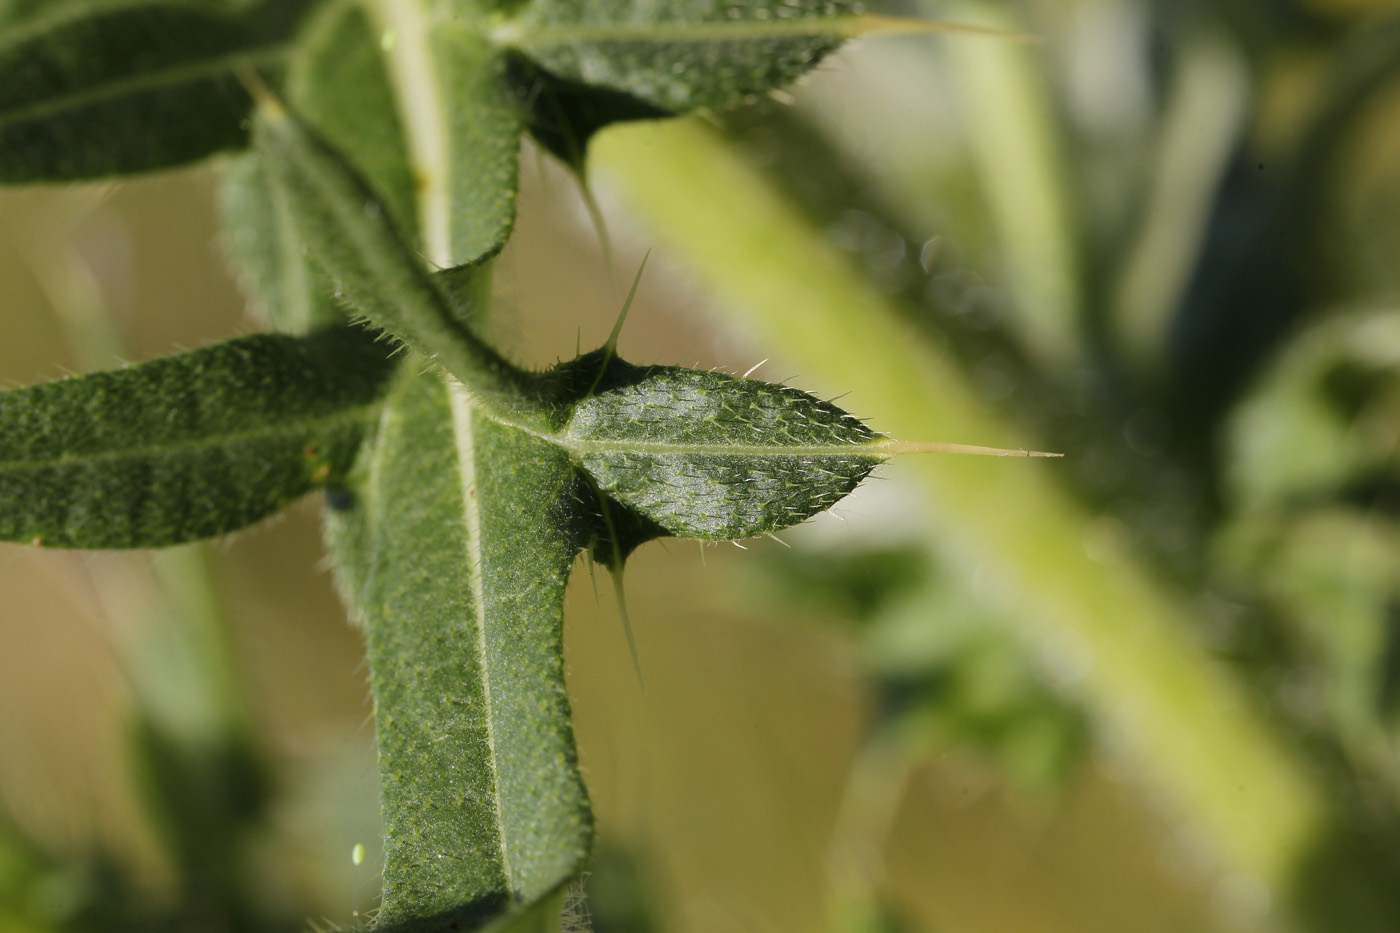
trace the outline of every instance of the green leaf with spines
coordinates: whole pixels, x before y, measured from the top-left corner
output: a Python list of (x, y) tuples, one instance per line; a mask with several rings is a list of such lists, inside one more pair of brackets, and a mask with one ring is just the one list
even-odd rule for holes
[(306, 3), (270, 1), (236, 16), (220, 5), (171, 2), (59, 3), (17, 12), (0, 23), (0, 183), (69, 180), (148, 171), (177, 165), (246, 144), (249, 98), (232, 74), (237, 63), (249, 61), (273, 72), (279, 68)]
[(885, 439), (836, 406), (796, 389), (728, 375), (669, 366), (635, 366), (600, 352), (578, 361), (586, 367), (603, 362), (606, 368), (596, 386), (572, 408), (568, 422), (551, 440), (566, 449), (595, 485), (639, 519), (673, 536), (708, 540), (730, 540), (773, 532), (825, 510), (853, 490), (889, 453), (879, 446)]
[[(385, 407), (376, 437), (349, 479), (349, 495), (328, 515), (329, 541), (347, 601), (366, 623), (380, 747), (386, 840), (383, 922), (395, 930), (435, 929), (455, 921), (466, 929), (533, 903), (578, 873), (587, 854), (591, 820), (576, 763), (562, 673), (562, 601), (571, 561), (586, 546), (608, 560), (651, 537), (694, 530), (709, 538), (762, 533), (806, 518), (847, 492), (887, 454), (874, 434), (833, 406), (801, 392), (721, 374), (625, 364), (597, 351), (539, 377), (557, 401), (573, 390), (580, 401), (556, 408), (558, 430), (540, 432), (496, 416), (443, 374), (411, 362)], [(712, 416), (736, 409), (745, 413), (732, 429), (713, 424)], [(687, 417), (669, 419), (631, 416), (669, 408)], [(822, 484), (814, 491), (798, 489), (798, 480)]]
[(824, 0), (792, 0), (763, 4), (693, 0), (664, 4), (647, 4), (629, 0), (537, 0), (519, 5), (511, 18), (492, 28), (492, 40), (515, 51), (508, 74), (532, 135), (540, 144), (572, 166), (581, 168), (591, 135), (612, 123), (680, 114), (701, 108), (723, 109), (795, 81), (840, 45), (857, 10), (857, 4)]
[[(656, 23), (622, 2), (585, 9), (573, 3), (515, 3), (504, 21), (473, 3), (405, 4), (400, 15), (414, 29), (396, 29), (389, 15), (370, 16), (345, 0), (330, 3), (309, 27), (288, 81), (290, 102), (326, 140), (342, 149), (389, 209), (410, 246), (441, 265), (479, 263), (502, 248), (514, 224), (519, 138), (527, 129), (555, 154), (578, 167), (592, 133), (614, 122), (658, 117), (702, 107), (721, 108), (795, 80), (843, 40), (849, 9), (841, 4), (811, 2), (765, 8), (687, 4), (675, 16)], [(635, 81), (613, 80), (635, 65)], [(442, 124), (424, 139), (423, 122)], [(392, 94), (395, 106), (385, 106), (385, 92)]]
[(164, 546), (235, 531), (274, 513), (309, 491), (341, 481), (376, 418), (379, 397), (391, 368), (374, 337), (358, 328), (329, 330), (303, 338), (259, 334), (125, 369), (60, 380), (0, 394), (0, 539), (68, 548), (119, 548)]
[(621, 91), (599, 88), (561, 78), (540, 67), (525, 56), (517, 53), (508, 57), (507, 78), (521, 107), (528, 130), (535, 141), (566, 164), (578, 170), (584, 165), (588, 142), (596, 132), (614, 123), (667, 117), (669, 112)]
[(562, 598), (571, 561), (585, 547), (612, 565), (644, 541), (668, 533), (716, 539), (765, 533), (804, 519), (846, 495), (888, 453), (879, 437), (836, 407), (794, 390), (721, 374), (626, 364), (608, 346), (540, 374), (520, 370), (486, 346), (442, 286), (459, 296), (472, 290), (471, 272), (428, 274), (363, 179), (346, 160), (281, 105), (268, 100), (257, 115), (256, 142), (284, 193), (313, 257), (354, 308), (425, 356), (410, 363), (349, 486), (349, 497), (329, 516), (330, 542), (347, 601), (366, 622), (380, 746), (386, 843), (383, 923), (393, 930), (437, 929), (454, 922), (468, 929), (536, 903), (580, 872), (589, 844), (589, 810), (577, 769), (562, 675)]
[(366, 621), (381, 763), (386, 843), (385, 885), (380, 923), (396, 930), (441, 929), (454, 922), (473, 930), (493, 917), (540, 900), (581, 869), (591, 837), (591, 816), (577, 767), (563, 675), (562, 610), (564, 587), (573, 558), (588, 536), (579, 518), (580, 485), (563, 451), (537, 438), (479, 417), (460, 388), (433, 371), (410, 364), (385, 409), (378, 436), (354, 472), (350, 504), (328, 513), (328, 537), (348, 603)]
[(494, 35), (558, 79), (597, 89), (623, 93), (666, 113), (681, 113), (700, 108), (724, 108), (787, 84), (804, 74), (842, 42), (841, 30), (831, 28), (830, 21), (855, 15), (856, 4), (829, 0), (785, 0), (779, 3), (751, 3), (732, 0), (680, 0), (662, 5), (631, 0), (532, 0), (512, 19), (497, 28)]

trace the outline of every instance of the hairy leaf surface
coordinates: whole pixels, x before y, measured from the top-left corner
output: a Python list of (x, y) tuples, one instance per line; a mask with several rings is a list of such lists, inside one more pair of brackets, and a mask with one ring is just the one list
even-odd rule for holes
[(314, 260), (320, 264), (352, 307), (471, 386), (476, 395), (499, 412), (528, 413), (528, 378), (481, 340), (427, 271), (374, 194), (370, 184), (324, 140), (294, 116), (277, 106), (265, 106), (257, 113), (255, 136), (268, 173), (286, 194), (297, 224)]
[[(830, 404), (783, 387), (670, 367), (634, 367), (601, 350), (544, 373), (523, 372), (478, 338), (476, 309), (487, 292), (489, 264), (513, 222), (518, 137), (525, 125), (575, 163), (588, 134), (612, 121), (657, 115), (684, 106), (717, 105), (786, 81), (836, 42), (786, 28), (750, 31), (731, 49), (726, 19), (718, 39), (692, 22), (671, 23), (641, 38), (650, 55), (660, 34), (687, 50), (692, 94), (660, 106), (636, 88), (590, 84), (580, 75), (553, 75), (510, 36), (523, 19), (500, 26), (475, 12), (452, 17), (428, 2), (328, 7), (311, 26), (289, 81), (289, 103), (265, 99), (255, 119), (255, 147), (311, 258), (343, 301), (414, 351), (374, 436), (327, 521), (341, 588), (367, 627), (383, 778), (386, 860), (381, 928), (396, 930), (476, 929), (503, 916), (536, 910), (580, 871), (587, 854), (591, 817), (577, 768), (562, 671), (562, 598), (571, 561), (585, 547), (609, 562), (664, 533), (716, 539), (757, 535), (803, 520), (847, 494), (887, 454), (879, 437)], [(771, 43), (798, 50), (778, 70), (758, 73), (742, 58)], [(565, 22), (573, 51), (599, 36)], [(369, 88), (365, 106), (344, 92), (353, 74)]]
[[(417, 222), (413, 180), (401, 124), (377, 39), (363, 10), (355, 4), (330, 3), (311, 19), (289, 67), (285, 90), (290, 101), (355, 163), (377, 198), (411, 242), (416, 236)], [(279, 330), (297, 333), (345, 318), (346, 310), (333, 299), (334, 283), (310, 260), (283, 191), (256, 157), (249, 155), (227, 160), (220, 194), (230, 258), (246, 292)]]
[(473, 24), (422, 10), (417, 2), (380, 4), (380, 16), (368, 15), (377, 5), (330, 2), (309, 26), (288, 81), (289, 100), (318, 132), (342, 150), (384, 204), (412, 247), (442, 266), (470, 263), (501, 249), (514, 223), (520, 126), (519, 110), (504, 79), (506, 59)]
[(366, 180), (397, 226), (413, 244), (419, 241), (417, 196), (404, 125), (381, 47), (381, 39), (361, 4), (341, 1), (329, 3), (311, 19), (289, 67), (286, 85), (287, 99), (320, 134), (338, 148)]
[(239, 62), (277, 69), (305, 2), (273, 2), (237, 17), (215, 5), (165, 2), (127, 3), (54, 3), (0, 23), (0, 183), (80, 179), (170, 167), (245, 144), (249, 99), (232, 72)]
[(58, 547), (113, 548), (165, 546), (237, 530), (281, 509), (310, 490), (341, 480), (378, 411), (378, 398), (390, 369), (382, 348), (363, 330), (337, 329), (302, 338), (257, 335), (125, 369), (51, 382), (0, 394), (0, 538)]
[(474, 928), (494, 916), (543, 898), (581, 869), (591, 836), (591, 817), (576, 762), (563, 674), (562, 603), (569, 568), (585, 537), (578, 520), (581, 485), (565, 453), (545, 441), (477, 417), (465, 395), (440, 375), (411, 367), (384, 412), (379, 434), (354, 475), (352, 498), (329, 515), (329, 536), (348, 601), (367, 625), (382, 774), (386, 856), (381, 923), (395, 929)]

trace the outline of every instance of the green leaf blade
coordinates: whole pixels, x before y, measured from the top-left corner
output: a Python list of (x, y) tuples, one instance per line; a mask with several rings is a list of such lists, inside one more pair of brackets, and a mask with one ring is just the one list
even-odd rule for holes
[(562, 620), (564, 585), (582, 538), (576, 524), (579, 479), (567, 456), (553, 444), (480, 417), (465, 395), (435, 371), (407, 376), (387, 406), (376, 444), (358, 468), (353, 505), (329, 514), (328, 535), (348, 600), (366, 622), (380, 747), (386, 844), (385, 888), (380, 923), (395, 930), (435, 929), (451, 921), (469, 929), (543, 899), (581, 870), (591, 839), (591, 816), (577, 764), (563, 675)]
[(600, 489), (638, 515), (675, 536), (715, 540), (730, 540), (772, 532), (804, 520), (833, 505), (850, 492), (888, 455), (875, 446), (885, 439), (836, 406), (795, 389), (716, 373), (661, 366), (641, 367), (613, 360), (598, 388), (576, 407), (561, 438)]
[(274, 513), (312, 489), (336, 482), (348, 470), (377, 407), (377, 398), (389, 369), (382, 351), (365, 332), (337, 330), (302, 339), (262, 334), (126, 369), (43, 384), (0, 394), (0, 539), (68, 548), (121, 548), (163, 546), (232, 532)]
[(449, 235), (450, 256), (454, 264), (474, 262), (497, 253), (509, 238), (515, 219), (520, 139), (523, 128), (520, 111), (506, 80), (508, 65), (507, 57), (476, 31), (450, 24), (436, 28), (430, 44), (445, 98), (443, 104), (448, 113)]
[[(269, 36), (254, 24), (213, 9), (169, 3), (98, 5), (65, 4), (28, 16), (0, 31), (0, 183), (72, 180), (147, 171), (183, 164), (220, 151), (246, 145), (249, 98), (233, 75), (240, 63), (276, 68), (284, 52), (286, 36)], [(286, 30), (293, 28), (296, 18), (278, 16)]]
[(819, 0), (750, 3), (689, 0), (661, 5), (625, 0), (541, 0), (527, 5), (520, 17), (501, 30), (502, 38), (558, 78), (625, 93), (673, 114), (704, 107), (721, 108), (793, 82), (841, 44), (843, 31), (831, 24), (855, 11), (848, 3)]
[(289, 68), (286, 89), (288, 101), (319, 133), (351, 160), (410, 243), (420, 243), (415, 181), (407, 150), (404, 125), (396, 108), (395, 97), (376, 30), (361, 4), (343, 2), (330, 4), (311, 18)]

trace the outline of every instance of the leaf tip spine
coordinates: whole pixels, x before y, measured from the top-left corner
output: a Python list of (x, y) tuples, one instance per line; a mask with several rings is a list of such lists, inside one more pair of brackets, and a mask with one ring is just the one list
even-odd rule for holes
[(870, 445), (883, 455), (891, 457), (913, 454), (944, 453), (985, 456), (1023, 458), (1062, 458), (1065, 454), (1057, 452), (1002, 448), (942, 442), (923, 442), (886, 439)]
[(839, 29), (833, 31), (844, 38), (857, 38), (873, 35), (923, 34), (935, 35), (940, 34), (965, 36), (975, 38), (997, 39), (1019, 45), (1039, 45), (1042, 41), (1040, 36), (1030, 33), (1007, 30), (967, 23), (937, 20), (924, 20), (912, 18), (865, 13), (842, 18)]

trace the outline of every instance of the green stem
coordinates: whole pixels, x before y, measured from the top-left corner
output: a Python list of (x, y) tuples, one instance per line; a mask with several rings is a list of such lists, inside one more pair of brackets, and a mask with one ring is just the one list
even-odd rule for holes
[[(1051, 85), (1040, 48), (1014, 43), (960, 43), (947, 44), (954, 86), (963, 103), (963, 115), (988, 208), (1006, 264), (1006, 279), (1016, 299), (1016, 314), (1010, 321), (1028, 352), (1039, 361), (1056, 366), (1073, 365), (1084, 356), (1084, 296), (1078, 240), (1079, 227), (1053, 107), (1046, 88)], [(992, 29), (1015, 31), (1022, 25), (1005, 4), (974, 0), (960, 0), (937, 9), (940, 14)]]
[[(1062, 659), (1066, 679), (1159, 794), (1212, 844), (1227, 871), (1285, 892), (1332, 827), (1324, 791), (1292, 748), (1259, 716), (1230, 674), (1189, 635), (1194, 626), (1181, 602), (1147, 574), (1121, 542), (1087, 552), (1082, 543), (1094, 537), (1095, 519), (1054, 485), (1051, 463), (930, 456), (911, 459), (893, 470), (920, 487), (931, 508), (928, 530), (938, 547), (994, 598), (1017, 607), (1024, 638), (1044, 656)], [(786, 360), (785, 366), (847, 391), (854, 410), (881, 414), (881, 427), (899, 436), (1010, 446), (1023, 443), (1004, 419), (981, 402), (963, 374), (929, 348), (891, 304), (858, 275), (774, 188), (707, 128), (693, 121), (623, 126), (598, 137), (591, 156), (636, 212), (713, 289), (717, 304)]]

